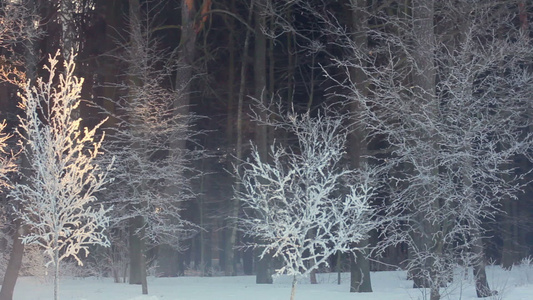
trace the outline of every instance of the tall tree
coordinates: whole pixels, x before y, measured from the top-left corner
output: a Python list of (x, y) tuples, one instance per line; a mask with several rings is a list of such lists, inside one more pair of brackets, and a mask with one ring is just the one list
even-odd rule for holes
[[(16, 63), (10, 67), (2, 66), (2, 76), (4, 80), (6, 79), (19, 88), (23, 87), (27, 80), (35, 80), (35, 71), (38, 59), (35, 49), (35, 43), (42, 35), (42, 31), (37, 24), (40, 24), (40, 18), (37, 12), (37, 4), (33, 1), (21, 1), (21, 3), (2, 3), (3, 14), (1, 15), (0, 38), (1, 47), (5, 49), (13, 61), (20, 59), (24, 72), (17, 72)], [(22, 263), (24, 251), (24, 245), (20, 238), (26, 231), (26, 227), (22, 225), (21, 220), (13, 216), (15, 229), (14, 233), (10, 256), (4, 277), (0, 292), (0, 300), (12, 300), (14, 290)], [(22, 58), (18, 58), (15, 54), (17, 45), (22, 44), (24, 49)], [(28, 160), (23, 156), (21, 160), (21, 171), (24, 172), (28, 166)]]
[[(196, 75), (195, 70), (195, 62), (197, 50), (196, 46), (198, 34), (203, 30), (205, 23), (208, 19), (212, 1), (210, 0), (203, 0), (200, 8), (196, 7), (194, 0), (181, 0), (180, 5), (181, 21), (180, 42), (176, 52), (177, 54), (177, 71), (174, 86), (177, 97), (174, 98), (174, 112), (176, 116), (185, 116), (189, 115), (192, 94), (191, 85)], [(177, 255), (176, 251), (163, 245), (159, 250), (159, 255), (161, 259), (166, 258), (171, 260), (162, 265), (172, 269), (163, 271), (168, 275), (173, 272), (172, 268), (177, 265)], [(179, 136), (173, 136), (171, 142), (170, 156), (175, 156), (178, 160), (181, 153), (185, 152), (187, 139)], [(175, 187), (169, 186), (169, 193), (179, 193), (179, 187)]]
[[(169, 249), (173, 252), (184, 249), (182, 242), (197, 231), (197, 226), (183, 219), (181, 213), (183, 203), (192, 199), (194, 195), (191, 182), (197, 175), (192, 163), (200, 157), (202, 151), (174, 147), (192, 140), (196, 133), (191, 129), (192, 123), (198, 118), (190, 113), (182, 114), (183, 109), (176, 106), (176, 99), (182, 96), (181, 91), (164, 86), (164, 82), (172, 78), (172, 73), (182, 71), (171, 58), (171, 52), (159, 44), (152, 34), (153, 24), (150, 17), (160, 11), (160, 6), (147, 6), (142, 9), (137, 0), (130, 0), (129, 41), (124, 47), (124, 55), (120, 58), (128, 68), (124, 75), (124, 85), (116, 85), (122, 94), (115, 102), (116, 109), (115, 116), (118, 127), (112, 134), (113, 139), (108, 142), (108, 150), (117, 156), (115, 188), (112, 197), (117, 212), (114, 225), (129, 228), (130, 248), (130, 284), (141, 284), (143, 293), (147, 293), (146, 271), (147, 265), (146, 252), (147, 246)], [(177, 262), (170, 260), (160, 251), (158, 259), (165, 276), (178, 276)]]
[[(349, 34), (345, 35), (346, 47), (353, 56), (351, 60), (339, 59), (337, 65), (346, 69), (347, 78), (351, 76), (349, 70), (354, 67), (364, 71), (370, 87), (364, 94), (352, 80), (337, 82), (351, 91), (353, 100), (362, 108), (364, 124), (374, 138), (384, 138), (392, 155), (386, 159), (375, 158), (389, 168), (390, 202), (387, 214), (404, 216), (388, 230), (384, 243), (408, 242), (411, 252), (408, 265), (416, 285), (430, 287), (432, 299), (440, 299), (440, 290), (456, 265), (474, 266), (477, 293), (481, 298), (492, 295), (484, 276), (483, 221), (493, 218), (502, 197), (514, 197), (524, 187), (515, 173), (507, 179), (501, 178), (514, 173), (507, 163), (516, 155), (527, 155), (527, 148), (531, 148), (531, 136), (522, 134), (530, 122), (526, 114), (529, 91), (526, 82), (531, 82), (532, 74), (522, 66), (530, 55), (527, 42), (520, 34), (518, 28), (508, 28), (510, 15), (499, 9), (498, 1), (479, 3), (474, 11), (462, 6), (452, 8), (448, 2), (414, 1), (406, 9), (411, 12), (410, 22), (388, 15), (373, 14), (374, 23), (391, 25), (368, 30), (374, 45), (369, 51), (360, 51), (360, 44), (353, 44)], [(449, 28), (456, 28), (455, 35), (449, 35)], [(506, 35), (497, 34), (505, 29)], [(435, 17), (448, 13), (444, 18)]]
[[(109, 180), (107, 176), (108, 170), (100, 168), (95, 162), (96, 156), (100, 154), (102, 139), (95, 141), (96, 132), (102, 123), (91, 129), (81, 127), (81, 119), (74, 119), (72, 113), (80, 105), (80, 96), (83, 79), (74, 76), (74, 56), (64, 63), (65, 73), (56, 77), (57, 54), (49, 59), (49, 66), (44, 67), (49, 73), (48, 80), (38, 79), (34, 88), (27, 82), (22, 97), (21, 106), (25, 112), (25, 116), (20, 118), (21, 128), (20, 138), (26, 141), (25, 155), (31, 163), (32, 168), (25, 183), (15, 184), (11, 197), (22, 204), (18, 214), (24, 224), (30, 226), (30, 232), (21, 237), (24, 244), (37, 244), (43, 248), (45, 255), (49, 257), (47, 265), (51, 264), (54, 268), (54, 299), (58, 299), (59, 267), (61, 261), (68, 257), (73, 257), (81, 265), (81, 254), (88, 255), (90, 245), (99, 245), (108, 246), (109, 242), (104, 233), (109, 223), (108, 209), (93, 205), (96, 200), (95, 194), (103, 190), (105, 185)], [(55, 80), (59, 80), (57, 87), (53, 86)]]
[[(267, 25), (267, 20), (266, 7), (271, 4), (269, 0), (258, 0), (254, 10), (255, 27), (254, 38), (254, 63), (253, 67), (254, 73), (254, 97), (260, 101), (267, 101), (270, 92), (267, 85), (267, 37), (263, 32), (268, 30)], [(268, 127), (262, 124), (256, 123), (255, 134), (255, 141), (256, 149), (263, 162), (268, 160), (267, 152), (269, 135), (268, 134)], [(256, 283), (272, 283), (273, 281), (270, 272), (270, 258), (267, 252), (261, 259), (255, 258), (257, 260), (257, 268)], [(266, 116), (262, 115), (263, 120)]]
[[(356, 101), (350, 103), (350, 109), (354, 117), (353, 124), (357, 124), (354, 129), (348, 136), (348, 152), (350, 156), (352, 167), (358, 169), (365, 165), (368, 147), (367, 142), (367, 135), (363, 124), (359, 124), (362, 109)], [(368, 249), (366, 249), (369, 244), (368, 239), (361, 241), (358, 246), (361, 250), (354, 253), (350, 267), (350, 292), (372, 292), (370, 272), (370, 264), (366, 256)], [(352, 23), (353, 39), (354, 44), (360, 45), (361, 49), (366, 52), (368, 48), (368, 14), (365, 0), (349, 0), (349, 5), (351, 14), (350, 17)], [(366, 94), (368, 89), (367, 76), (360, 66), (359, 68), (353, 68), (350, 73), (351, 80), (355, 86), (362, 94)]]
[[(234, 249), (236, 245), (238, 229), (238, 225), (237, 221), (241, 206), (238, 197), (231, 197), (229, 200), (228, 210), (229, 209), (225, 239), (225, 258), (225, 275), (236, 275), (234, 253)], [(243, 51), (244, 59), (242, 59), (240, 71), (240, 79), (237, 108), (236, 143), (236, 161), (241, 161), (243, 156), (243, 123), (244, 115), (243, 111), (246, 86), (246, 75), (248, 68), (248, 64), (246, 59), (250, 41), (251, 32), (247, 29), (245, 36)], [(252, 19), (256, 0), (252, 0), (248, 11), (247, 24), (250, 24)], [(235, 186), (237, 193), (240, 191), (240, 184), (237, 182)]]

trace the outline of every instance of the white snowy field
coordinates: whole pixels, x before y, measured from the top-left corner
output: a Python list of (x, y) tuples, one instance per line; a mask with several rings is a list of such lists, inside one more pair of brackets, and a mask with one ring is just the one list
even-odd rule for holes
[[(122, 283), (118, 284), (113, 282), (112, 278), (61, 278), (59, 298), (62, 300), (227, 300), (288, 300), (290, 296), (290, 278), (284, 276), (276, 277), (273, 285), (256, 285), (254, 276), (238, 276), (234, 277), (203, 277), (149, 278), (149, 295), (141, 295), (141, 287)], [(372, 272), (373, 293), (354, 294), (349, 292), (349, 273), (342, 273), (342, 284), (337, 286), (337, 273), (318, 274), (319, 284), (315, 285), (308, 284), (305, 279), (297, 285), (296, 299), (309, 300), (406, 300), (428, 299), (428, 295), (424, 295), (424, 290), (410, 288), (413, 282), (406, 280), (406, 273), (402, 271), (393, 271), (389, 272)], [(491, 288), (499, 291), (498, 295), (486, 299), (533, 300), (533, 267), (527, 267), (519, 266), (510, 271), (505, 271), (496, 266), (489, 266), (487, 272)], [(14, 293), (14, 300), (47, 300), (53, 298), (53, 283), (33, 277), (20, 277)], [(442, 299), (459, 300), (470, 300), (477, 299), (475, 293), (471, 274), (465, 277), (462, 273), (457, 280), (447, 288), (442, 290)]]

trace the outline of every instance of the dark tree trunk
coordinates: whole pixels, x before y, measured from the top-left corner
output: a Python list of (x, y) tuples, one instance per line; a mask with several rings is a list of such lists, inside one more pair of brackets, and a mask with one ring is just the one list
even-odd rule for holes
[[(25, 247), (20, 237), (24, 236), (27, 229), (18, 219), (14, 221), (15, 227), (15, 232), (14, 232), (12, 249), (0, 291), (0, 300), (12, 300), (14, 290), (20, 269), (22, 265), (22, 261)], [(38, 57), (34, 41), (26, 41), (26, 51), (25, 55), (26, 73), (26, 78), (30, 80), (34, 81), (36, 77), (36, 69)], [(29, 162), (26, 156), (22, 156), (21, 167), (23, 173), (29, 171)], [(37, 8), (37, 4), (30, 1), (28, 9), (31, 11)]]
[(273, 282), (271, 267), (271, 261), (272, 259), (270, 255), (268, 254), (263, 257), (263, 259), (258, 259), (260, 251), (255, 251), (256, 253), (255, 257), (257, 258), (257, 262), (256, 264), (257, 268), (256, 281), (257, 284), (272, 284)]
[[(224, 252), (225, 276), (232, 276), (236, 275), (235, 264), (234, 250), (237, 238), (237, 225), (236, 220), (240, 210), (240, 201), (235, 197), (231, 197), (228, 203), (229, 217), (227, 220), (227, 225)], [(242, 161), (243, 153), (243, 106), (245, 95), (245, 90), (247, 67), (247, 54), (249, 46), (250, 35), (250, 31), (246, 30), (243, 52), (241, 61), (240, 80), (237, 108), (237, 120), (236, 133), (237, 137), (236, 146), (236, 155), (235, 160), (238, 164)], [(251, 24), (254, 8), (255, 1), (252, 0), (247, 20), (248, 24)], [(237, 195), (240, 190), (240, 186), (238, 182), (235, 183), (235, 192)]]
[(22, 244), (22, 240), (20, 238), (23, 234), (24, 228), (18, 220), (15, 223), (15, 233), (13, 237), (13, 243), (10, 257), (4, 277), (0, 292), (0, 300), (13, 300), (13, 294), (20, 268), (21, 268), (24, 251), (24, 244)]
[[(370, 264), (365, 252), (358, 251), (351, 257), (350, 272), (350, 292), (372, 292), (372, 289), (370, 273)], [(362, 248), (366, 247), (369, 243), (367, 239), (363, 241), (357, 246)]]
[[(254, 9), (255, 25), (254, 48), (254, 97), (263, 102), (268, 96), (270, 91), (267, 90), (267, 38), (263, 33), (266, 23), (264, 8), (268, 0), (256, 0), (255, 11)], [(268, 161), (267, 148), (269, 143), (267, 126), (257, 125), (255, 132), (255, 143), (257, 146), (261, 160)], [(257, 259), (256, 270), (257, 268), (256, 283), (261, 284), (270, 284), (273, 282), (270, 270), (271, 258), (266, 256), (262, 259)], [(262, 111), (261, 119), (266, 117)], [(256, 254), (260, 253), (261, 249), (258, 250)]]
[(482, 240), (479, 232), (476, 229), (473, 233), (473, 238), (475, 238), (474, 245), (472, 251), (476, 255), (476, 259), (474, 263), (474, 268), (473, 268), (475, 279), (476, 293), (479, 298), (489, 297), (495, 294), (496, 292), (491, 291), (488, 283), (487, 278), (485, 267), (486, 267), (485, 261), (483, 241)]
[(310, 283), (313, 284), (318, 284), (317, 278), (316, 273), (317, 275), (317, 270), (315, 269), (311, 271), (310, 276)]
[(496, 292), (491, 291), (489, 286), (488, 284), (485, 266), (483, 263), (481, 263), (474, 266), (473, 270), (475, 278), (476, 293), (478, 298), (483, 298), (492, 296)]
[[(370, 264), (365, 254), (358, 251), (350, 258), (350, 292), (372, 292), (370, 273)], [(351, 19), (354, 34), (352, 38), (355, 43), (366, 49), (368, 45), (368, 39), (366, 31), (368, 30), (367, 18), (365, 14), (366, 0), (350, 0), (351, 10)], [(358, 169), (365, 163), (365, 158), (368, 148), (366, 140), (367, 133), (360, 127), (355, 127), (353, 131), (349, 136), (349, 147), (348, 151), (350, 155), (352, 167)], [(367, 83), (367, 77), (364, 71), (359, 68), (354, 68), (351, 72), (357, 88), (362, 94), (366, 95), (368, 90)], [(356, 116), (360, 114), (362, 107), (355, 101), (350, 104), (350, 109)], [(362, 248), (366, 247), (369, 243), (368, 239), (364, 239), (358, 246)]]
[(518, 252), (515, 246), (518, 241), (517, 227), (518, 223), (517, 206), (516, 200), (507, 198), (503, 200), (503, 209), (506, 213), (503, 217), (501, 224), (501, 229), (500, 233), (503, 240), (501, 260), (501, 266), (506, 269), (510, 269), (515, 263), (519, 261), (519, 257)]
[(180, 275), (180, 271), (178, 267), (178, 252), (169, 245), (160, 245), (158, 249), (157, 270), (157, 275), (164, 277), (175, 277)]
[[(436, 100), (436, 74), (434, 57), (435, 43), (434, 20), (435, 4), (435, 0), (412, 0), (412, 19), (413, 25), (412, 29), (414, 46), (413, 50), (411, 54), (415, 63), (415, 71), (412, 72), (412, 79), (415, 92), (423, 103), (420, 107), (428, 107), (427, 111), (421, 112), (427, 115), (432, 119), (437, 118), (438, 114), (439, 104)], [(422, 287), (430, 286), (430, 300), (440, 300), (440, 295), (439, 290), (440, 286), (439, 279), (439, 274), (434, 270), (434, 258), (424, 258), (420, 263), (423, 273), (416, 270), (413, 278), (415, 286)], [(412, 235), (418, 235), (421, 243), (419, 249), (426, 249), (421, 251), (428, 251), (434, 256), (440, 257), (441, 253), (438, 252), (442, 249), (437, 246), (427, 249), (427, 246), (433, 244), (433, 237), (440, 238), (436, 234), (442, 224), (434, 224), (423, 214), (417, 213), (417, 224), (414, 224), (420, 229)], [(438, 141), (434, 140), (433, 135), (420, 130), (419, 139), (427, 142), (434, 148), (438, 147)], [(429, 170), (431, 169), (431, 176), (438, 176), (438, 167), (431, 159), (424, 162)], [(437, 211), (440, 209), (438, 201), (433, 199), (431, 205), (431, 211)], [(421, 191), (420, 198), (423, 202), (426, 197), (425, 192)], [(422, 188), (423, 189), (431, 190), (435, 188), (429, 185)]]
[(254, 251), (251, 249), (247, 249), (242, 251), (242, 263), (243, 271), (245, 275), (253, 275), (254, 263)]
[(146, 282), (146, 265), (144, 256), (145, 254), (145, 245), (144, 241), (141, 237), (143, 236), (144, 230), (137, 232), (143, 225), (143, 219), (140, 215), (131, 220), (130, 225), (130, 233), (129, 237), (130, 243), (129, 242), (130, 250), (130, 269), (129, 284), (139, 284), (143, 285), (143, 292), (146, 288), (145, 286)]

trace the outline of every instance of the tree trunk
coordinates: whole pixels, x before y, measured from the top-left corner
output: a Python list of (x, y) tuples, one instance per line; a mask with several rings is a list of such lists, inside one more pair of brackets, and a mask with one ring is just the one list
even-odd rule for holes
[[(55, 249), (54, 252), (54, 299), (57, 300), (59, 299), (58, 293), (59, 291), (59, 253), (58, 249)], [(57, 241), (56, 239), (55, 245), (57, 248)]]
[(178, 262), (178, 255), (177, 251), (170, 246), (163, 244), (164, 245), (159, 245), (158, 249), (157, 270), (157, 274), (162, 277), (175, 277), (179, 275)]
[[(268, 0), (255, 0), (258, 1), (254, 11), (255, 23), (254, 56), (254, 97), (264, 103), (269, 95), (267, 88), (266, 58), (267, 54), (267, 39), (262, 30), (266, 27), (266, 20), (264, 8)], [(268, 161), (268, 156), (267, 154), (268, 134), (267, 126), (260, 125), (256, 125), (255, 134), (255, 143), (262, 161)], [(270, 264), (271, 260), (268, 254), (262, 259), (258, 260), (257, 266), (256, 283), (261, 284), (271, 284), (273, 281), (270, 272)], [(262, 120), (266, 118), (265, 112), (260, 112)], [(255, 252), (260, 253), (261, 249)]]
[[(370, 265), (368, 259), (364, 253), (357, 251), (351, 259), (350, 268), (350, 292), (372, 292), (370, 273)], [(368, 29), (367, 18), (363, 10), (366, 6), (366, 0), (350, 0), (351, 10), (351, 19), (354, 34), (352, 38), (356, 44), (361, 45), (365, 50), (368, 46), (368, 38), (366, 33)], [(357, 125), (349, 136), (349, 151), (351, 162), (353, 168), (360, 169), (365, 162), (365, 156), (368, 146), (366, 140), (366, 132)], [(367, 77), (364, 71), (359, 68), (355, 68), (351, 72), (356, 87), (363, 95), (367, 95)], [(350, 109), (355, 116), (360, 115), (361, 106), (354, 100), (350, 105)], [(362, 248), (366, 247), (369, 243), (368, 239), (364, 239), (358, 246)]]
[(13, 238), (13, 243), (11, 251), (10, 257), (4, 277), (0, 292), (0, 300), (13, 300), (13, 294), (20, 268), (21, 268), (24, 251), (24, 245), (20, 237), (24, 235), (25, 229), (23, 225), (22, 227), (20, 220), (15, 220), (15, 232)]
[(295, 294), (297, 282), (297, 278), (295, 274), (293, 277), (291, 289), (291, 293), (290, 300), (294, 300), (295, 298)]
[[(140, 242), (140, 246), (141, 252), (140, 254), (141, 278), (142, 294), (144, 295), (148, 294), (147, 275), (146, 250), (144, 239), (143, 241), (141, 238)], [(144, 228), (140, 231), (142, 231), (142, 236), (144, 236)]]
[(478, 229), (474, 229), (472, 233), (473, 238), (475, 239), (472, 251), (476, 256), (473, 269), (475, 280), (476, 293), (478, 298), (491, 297), (495, 292), (491, 291), (488, 283), (487, 278), (485, 267), (486, 267), (485, 263), (484, 248), (482, 239)]
[(514, 264), (519, 260), (518, 256), (518, 252), (515, 246), (518, 240), (517, 229), (517, 221), (519, 217), (515, 212), (517, 212), (516, 207), (516, 200), (506, 198), (502, 200), (503, 204), (503, 209), (505, 213), (502, 220), (500, 233), (502, 237), (503, 241), (502, 249), (501, 264), (502, 268), (511, 269)]
[(351, 279), (350, 282), (350, 292), (372, 292), (372, 289), (370, 273), (370, 264), (367, 257), (364, 249), (369, 243), (368, 239), (364, 239), (358, 246), (362, 248), (363, 250), (357, 252), (352, 256), (350, 270)]
[[(310, 273), (310, 284), (318, 284), (317, 278), (316, 273), (317, 275), (317, 269), (313, 269)], [(314, 265), (317, 262), (313, 262)]]
[(341, 263), (342, 261), (342, 252), (339, 251), (337, 254), (336, 260), (336, 264), (337, 280), (337, 284), (340, 285), (341, 285), (342, 281), (341, 273), (342, 273)]
[[(240, 202), (236, 197), (232, 197), (229, 201), (229, 213), (227, 221), (227, 225), (224, 256), (225, 266), (225, 272), (226, 276), (232, 275), (236, 275), (234, 266), (235, 262), (234, 255), (234, 251), (237, 235), (237, 224), (236, 220), (238, 216), (240, 208)], [(243, 106), (245, 90), (247, 67), (247, 54), (249, 46), (250, 32), (248, 29), (246, 32), (242, 58), (242, 63), (240, 73), (240, 84), (238, 97), (237, 114), (237, 128), (236, 157), (236, 161), (240, 163), (242, 159), (242, 150), (243, 144), (242, 137), (243, 126), (242, 122), (243, 116)], [(250, 24), (253, 15), (255, 0), (252, 0), (248, 17), (248, 24)], [(238, 182), (235, 185), (235, 191), (237, 195), (240, 190), (240, 186)]]
[(144, 286), (146, 283), (146, 264), (144, 258), (145, 244), (143, 238), (142, 240), (144, 230), (140, 229), (143, 227), (143, 219), (140, 215), (131, 220), (130, 225), (130, 233), (129, 237), (130, 243), (129, 242), (130, 250), (130, 269), (129, 284), (139, 284), (143, 285), (142, 290), (148, 289)]
[(261, 259), (258, 258), (261, 251), (261, 249), (257, 249), (255, 252), (255, 256), (257, 259), (256, 267), (257, 271), (256, 278), (256, 284), (272, 284), (273, 282), (272, 274), (271, 269), (271, 262), (272, 258), (271, 255), (267, 254)]
[[(15, 219), (15, 230), (13, 238), (13, 243), (8, 263), (0, 291), (0, 300), (12, 300), (14, 290), (21, 266), (25, 247), (20, 238), (25, 235), (27, 228), (23, 225), (19, 219)], [(36, 53), (35, 45), (33, 41), (26, 41), (26, 51), (25, 55), (26, 59), (26, 76), (27, 80), (35, 81), (36, 76), (36, 67), (38, 59), (38, 55)], [(22, 156), (21, 167), (23, 173), (29, 169), (29, 162), (26, 156)], [(28, 9), (31, 11), (37, 8), (37, 4), (31, 2), (30, 0)], [(24, 208), (18, 207), (19, 210)]]
[[(434, 24), (434, 0), (412, 0), (413, 38), (413, 51), (411, 54), (414, 60), (415, 64), (412, 76), (414, 91), (422, 103), (419, 107), (427, 107), (430, 109), (419, 113), (427, 115), (432, 119), (437, 118), (438, 112), (438, 101), (436, 101), (436, 74), (434, 58), (435, 39)], [(439, 290), (440, 284), (435, 276), (439, 275), (437, 270), (434, 270), (434, 260), (425, 258), (421, 263), (421, 267), (424, 271), (422, 274), (414, 275), (415, 285), (422, 286), (430, 285), (430, 300), (440, 300), (440, 295)], [(420, 230), (413, 235), (420, 235), (420, 244), (418, 248), (423, 252), (430, 251), (432, 255), (439, 255), (434, 247), (428, 248), (428, 245), (432, 245), (432, 239), (437, 232), (437, 227), (442, 224), (434, 224), (428, 220), (426, 215), (418, 213), (417, 225)], [(422, 190), (420, 196), (421, 201), (432, 200), (431, 211), (439, 211), (439, 202), (423, 191)], [(428, 143), (434, 148), (438, 147), (437, 143), (430, 133), (420, 132), (419, 139)], [(431, 170), (433, 176), (438, 176), (438, 168), (432, 160), (428, 159), (425, 163), (427, 168)], [(428, 186), (423, 188), (431, 191), (434, 187)], [(431, 277), (426, 279), (421, 276)]]

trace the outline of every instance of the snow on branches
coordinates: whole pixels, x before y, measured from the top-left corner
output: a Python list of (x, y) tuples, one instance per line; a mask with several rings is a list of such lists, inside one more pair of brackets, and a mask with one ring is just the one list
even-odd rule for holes
[(14, 2), (16, 1), (7, 1), (7, 3), (2, 3), (2, 8), (3, 12), (0, 18), (0, 44), (2, 47), (26, 40), (34, 40), (42, 35), (42, 31), (38, 26), (38, 15), (29, 7), (33, 6), (27, 5), (26, 0), (19, 3)]
[(167, 49), (162, 49), (157, 40), (152, 35), (152, 24), (133, 17), (130, 21), (130, 42), (124, 46), (125, 53), (117, 58), (129, 66), (124, 75), (124, 83), (113, 86), (121, 92), (120, 99), (107, 99), (114, 102), (116, 111), (110, 117), (117, 123), (116, 130), (111, 131), (112, 139), (107, 139), (105, 148), (117, 157), (114, 174), (115, 180), (114, 187), (108, 197), (114, 203), (116, 214), (113, 226), (118, 226), (137, 217), (143, 217), (141, 226), (145, 234), (139, 237), (153, 244), (164, 244), (180, 249), (182, 240), (195, 234), (200, 227), (182, 218), (181, 213), (183, 202), (194, 198), (195, 194), (192, 187), (192, 182), (199, 174), (192, 163), (204, 155), (204, 150), (191, 150), (186, 147), (201, 131), (193, 130), (192, 125), (199, 117), (189, 112), (189, 106), (178, 103), (182, 90), (170, 88), (164, 84), (179, 70)]
[[(428, 23), (431, 29), (421, 33), (421, 26), (412, 26), (390, 16), (381, 20), (398, 28), (390, 32), (382, 28), (362, 28), (368, 39), (373, 41), (371, 49), (361, 48), (359, 41), (353, 39), (353, 35), (330, 23), (329, 34), (339, 34), (336, 40), (352, 57), (336, 59), (336, 68), (345, 69), (348, 80), (340, 82), (331, 74), (330, 79), (349, 92), (348, 100), (353, 101), (360, 107), (359, 120), (372, 137), (386, 142), (390, 153), (383, 163), (387, 171), (390, 199), (387, 210), (388, 216), (399, 216), (387, 228), (382, 244), (408, 243), (411, 256), (408, 267), (412, 270), (423, 266), (436, 296), (455, 265), (483, 266), (483, 220), (491, 220), (500, 212), (502, 199), (514, 199), (524, 186), (523, 178), (527, 172), (518, 173), (512, 161), (521, 156), (531, 159), (533, 137), (527, 128), (531, 125), (531, 98), (533, 75), (526, 65), (531, 59), (531, 43), (516, 27), (510, 26), (513, 15), (499, 10), (497, 1), (488, 1), (475, 9), (450, 7), (448, 2), (428, 1), (426, 6), (412, 6), (422, 13), (434, 10), (444, 15), (434, 19), (434, 14), (415, 21)], [(353, 70), (360, 72), (365, 78), (364, 87), (354, 81)], [(453, 28), (457, 30), (452, 36), (445, 29)], [(467, 18), (457, 11), (470, 12)], [(381, 16), (371, 15), (379, 21)]]
[(47, 78), (38, 78), (34, 87), (28, 81), (22, 94), (20, 106), (26, 114), (20, 118), (21, 129), (19, 134), (24, 144), (24, 152), (30, 164), (30, 170), (22, 182), (15, 185), (11, 194), (12, 198), (20, 203), (18, 214), (23, 223), (29, 226), (30, 232), (22, 238), (24, 244), (36, 244), (42, 247), (49, 258), (47, 265), (52, 264), (57, 271), (62, 260), (71, 256), (81, 265), (81, 255), (89, 254), (89, 246), (95, 244), (109, 246), (109, 241), (103, 232), (109, 225), (108, 209), (96, 204), (96, 194), (104, 189), (104, 185), (111, 180), (107, 177), (109, 169), (103, 169), (94, 161), (99, 154), (103, 137), (95, 140), (95, 136), (103, 121), (91, 129), (81, 126), (82, 118), (74, 118), (75, 111), (79, 108), (83, 79), (73, 75), (75, 67), (73, 57), (64, 63), (64, 72), (57, 75), (58, 54), (50, 57), (44, 69), (49, 73)]
[(17, 167), (13, 160), (14, 158), (12, 154), (6, 151), (6, 144), (7, 140), (12, 136), (3, 132), (6, 126), (5, 120), (4, 122), (0, 123), (0, 190), (6, 188), (10, 186), (6, 176), (10, 173), (16, 171)]
[(286, 116), (278, 115), (275, 122), (269, 124), (284, 129), (297, 138), (298, 148), (288, 149), (279, 144), (274, 144), (270, 146), (268, 162), (261, 158), (257, 147), (253, 146), (251, 159), (243, 163), (239, 172), (242, 186), (238, 196), (248, 215), (240, 221), (246, 234), (256, 239), (254, 246), (262, 249), (261, 258), (268, 253), (282, 260), (282, 267), (276, 272), (292, 275), (305, 276), (322, 265), (327, 265), (327, 260), (333, 253), (356, 251), (352, 246), (366, 237), (370, 230), (374, 229), (378, 223), (375, 219), (375, 211), (369, 202), (374, 190), (370, 172), (350, 170), (341, 166), (347, 134), (343, 116), (337, 115), (320, 115), (312, 118), (308, 113), (299, 115), (293, 113)]

